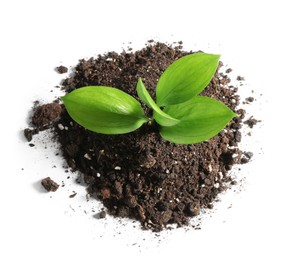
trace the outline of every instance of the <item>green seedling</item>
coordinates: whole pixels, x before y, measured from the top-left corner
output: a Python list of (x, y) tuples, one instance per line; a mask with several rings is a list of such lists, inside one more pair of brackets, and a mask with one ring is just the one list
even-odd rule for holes
[(183, 57), (177, 60), (168, 67), (161, 76), (156, 87), (156, 101), (153, 100), (140, 78), (137, 84), (136, 91), (141, 101), (153, 110), (153, 117), (149, 118), (145, 115), (144, 111), (139, 102), (134, 98), (128, 94), (116, 88), (105, 86), (90, 86), (79, 88), (62, 97), (65, 106), (72, 119), (85, 128), (98, 133), (107, 134), (122, 134), (131, 132), (137, 129), (147, 122), (155, 121), (160, 127), (160, 135), (167, 140), (179, 144), (191, 144), (201, 142), (210, 139), (222, 130), (236, 114), (229, 108), (221, 102), (208, 97), (199, 95), (209, 83), (214, 75), (218, 66), (220, 55), (200, 53), (195, 53)]

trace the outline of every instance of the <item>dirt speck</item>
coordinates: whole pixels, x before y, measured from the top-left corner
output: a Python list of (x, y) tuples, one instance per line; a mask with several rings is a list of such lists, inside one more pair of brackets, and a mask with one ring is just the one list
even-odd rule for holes
[(41, 184), (48, 192), (55, 192), (59, 187), (59, 185), (49, 177), (45, 177), (47, 178), (42, 179)]
[(57, 67), (56, 66), (56, 71), (60, 74), (62, 74), (67, 73), (68, 69), (68, 68), (62, 65)]
[(246, 124), (251, 128), (255, 127), (253, 126), (255, 125), (259, 122), (260, 122), (262, 121), (255, 119), (252, 115), (249, 119), (244, 121), (244, 124)]

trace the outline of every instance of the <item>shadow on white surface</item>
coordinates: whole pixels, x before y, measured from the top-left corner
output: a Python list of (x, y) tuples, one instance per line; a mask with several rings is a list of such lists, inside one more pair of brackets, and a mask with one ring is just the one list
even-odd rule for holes
[(38, 192), (43, 194), (47, 194), (48, 195), (47, 189), (46, 191), (45, 189), (41, 184), (42, 179), (41, 179), (37, 181), (32, 184), (33, 189), (34, 189)]

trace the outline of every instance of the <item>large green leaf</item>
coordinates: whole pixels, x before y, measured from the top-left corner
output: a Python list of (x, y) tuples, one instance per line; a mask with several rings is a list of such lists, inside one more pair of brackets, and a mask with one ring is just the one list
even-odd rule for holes
[(183, 57), (177, 60), (168, 67), (161, 76), (158, 82), (156, 89), (156, 102), (159, 107), (164, 106), (179, 104), (188, 100), (202, 92), (203, 89), (208, 85), (216, 71), (220, 55), (209, 54), (201, 53), (195, 53)]
[(180, 121), (177, 125), (168, 127), (161, 127), (160, 133), (163, 138), (169, 141), (179, 144), (191, 144), (201, 142), (207, 140), (211, 138), (221, 131), (226, 125), (233, 117), (237, 116), (233, 111), (221, 102), (215, 100), (208, 97), (201, 96), (197, 96), (186, 102), (176, 105), (172, 105), (164, 109), (166, 113), (180, 120)]
[(144, 112), (139, 102), (131, 96), (120, 90), (115, 88), (102, 86), (87, 86), (75, 90), (63, 97), (62, 99), (67, 110), (72, 119), (85, 128), (95, 132), (106, 134), (121, 134), (133, 131), (140, 127), (144, 123), (149, 119), (145, 117)]
[(160, 125), (165, 126), (171, 126), (176, 124), (180, 121), (176, 119), (167, 114), (160, 109), (154, 101), (145, 87), (145, 86), (142, 81), (141, 78), (139, 78), (136, 89), (139, 97), (142, 101), (145, 104), (152, 109), (153, 109), (154, 113), (154, 118), (156, 122)]

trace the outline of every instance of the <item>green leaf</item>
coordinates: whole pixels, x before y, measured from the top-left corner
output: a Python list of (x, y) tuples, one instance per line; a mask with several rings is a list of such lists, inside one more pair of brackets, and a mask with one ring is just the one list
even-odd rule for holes
[(164, 72), (161, 76), (158, 82), (156, 89), (156, 102), (159, 107), (177, 104), (187, 101), (202, 92), (203, 89), (208, 85), (215, 73), (218, 66), (220, 55), (209, 54), (201, 53), (195, 53), (183, 57), (179, 59), (170, 65)]
[(136, 89), (137, 91), (137, 93), (142, 102), (152, 109), (153, 109), (154, 113), (154, 118), (156, 122), (160, 125), (165, 126), (172, 126), (177, 124), (178, 122), (179, 124), (179, 120), (176, 119), (167, 114), (160, 109), (154, 101), (147, 90), (141, 79), (142, 78), (139, 78)]
[(197, 96), (186, 102), (176, 105), (172, 105), (163, 110), (170, 115), (179, 119), (181, 121), (177, 125), (169, 127), (162, 127), (160, 131), (161, 136), (165, 139), (172, 142), (179, 144), (191, 144), (201, 142), (210, 139), (222, 130), (233, 117), (237, 116), (233, 111), (221, 102), (215, 100), (208, 97), (201, 96)]
[(72, 119), (85, 128), (95, 132), (106, 134), (121, 134), (133, 131), (140, 127), (144, 123), (149, 119), (145, 117), (144, 112), (139, 102), (131, 96), (120, 90), (115, 88), (102, 86), (87, 86), (75, 90), (63, 97), (62, 99), (67, 110)]

